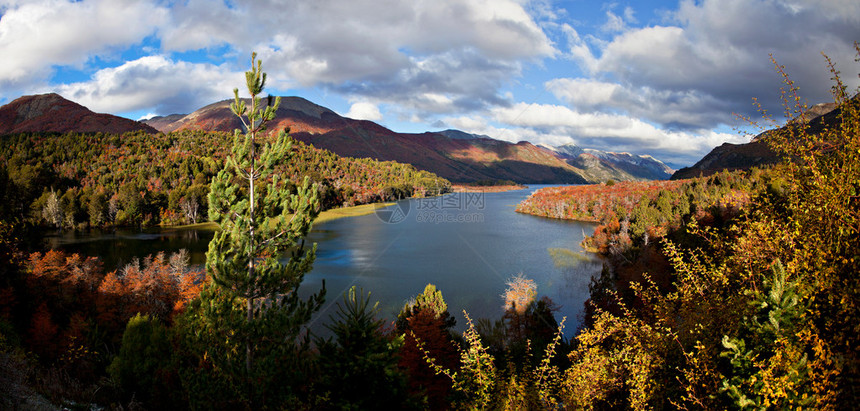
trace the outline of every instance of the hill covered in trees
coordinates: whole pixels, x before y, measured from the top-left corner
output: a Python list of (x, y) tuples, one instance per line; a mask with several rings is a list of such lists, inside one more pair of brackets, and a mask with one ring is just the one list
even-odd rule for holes
[[(745, 170), (755, 167), (762, 167), (780, 163), (781, 155), (766, 142), (765, 134), (775, 132), (770, 129), (754, 137), (749, 143), (741, 144), (726, 143), (714, 149), (694, 165), (680, 169), (672, 175), (671, 179), (684, 179), (703, 176), (707, 177), (721, 171)], [(807, 128), (808, 132), (815, 134), (822, 132), (826, 127), (833, 126), (838, 120), (841, 110), (835, 103), (822, 103), (811, 107), (788, 122), (783, 128), (803, 126)]]
[[(194, 131), (183, 131), (169, 134), (151, 134), (144, 132), (120, 134), (94, 133), (25, 133), (0, 136), (0, 184), (4, 197), (2, 213), (22, 221), (30, 221), (60, 227), (97, 227), (111, 225), (185, 224), (206, 221), (207, 196), (211, 179), (222, 167), (233, 136), (226, 133)], [(450, 182), (431, 173), (398, 163), (340, 157), (328, 151), (317, 149), (300, 142), (295, 142), (291, 160), (278, 165), (278, 172), (296, 182), (307, 176), (320, 186), (321, 205), (324, 209), (417, 196), (432, 195), (450, 190)]]

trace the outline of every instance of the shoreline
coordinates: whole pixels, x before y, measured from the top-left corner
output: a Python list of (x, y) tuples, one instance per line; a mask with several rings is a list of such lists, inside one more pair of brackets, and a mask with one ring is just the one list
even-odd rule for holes
[[(337, 208), (326, 210), (320, 213), (318, 217), (314, 220), (314, 224), (326, 222), (342, 218), (361, 216), (373, 213), (376, 209), (390, 206), (396, 204), (393, 202), (387, 202), (383, 203), (377, 203), (365, 204), (354, 206)], [(219, 228), (217, 224), (213, 222), (201, 222), (201, 223), (181, 225), (166, 225), (160, 227), (163, 229), (179, 229), (218, 230)]]
[(365, 204), (354, 206), (337, 208), (331, 209), (321, 212), (319, 216), (314, 220), (314, 224), (326, 222), (342, 218), (361, 216), (374, 213), (376, 209), (390, 206), (396, 204), (393, 202), (386, 202), (382, 203), (377, 203)]
[(528, 188), (524, 185), (513, 185), (491, 186), (474, 186), (458, 184), (454, 184), (452, 187), (453, 192), (462, 193), (481, 193), (502, 192), (519, 190)]

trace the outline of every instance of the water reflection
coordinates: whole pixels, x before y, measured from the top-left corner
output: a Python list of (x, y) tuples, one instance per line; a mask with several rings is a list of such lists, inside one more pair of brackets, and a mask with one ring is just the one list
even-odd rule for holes
[[(441, 290), (461, 330), (465, 325), (461, 311), (466, 310), (474, 318), (499, 318), (502, 313), (502, 295), (507, 280), (520, 272), (536, 281), (538, 294), (550, 297), (560, 308), (557, 319), (567, 315), (566, 335), (571, 336), (578, 326), (583, 303), (587, 297), (589, 279), (602, 268), (599, 261), (580, 247), (584, 232), (594, 230), (591, 224), (547, 219), (514, 213), (514, 206), (535, 189), (457, 198), (448, 195), (439, 203), (426, 200), (403, 200), (397, 207), (405, 212), (398, 223), (384, 222), (375, 214), (330, 221), (316, 225), (309, 236), (308, 243), (318, 242), (317, 258), (312, 272), (307, 275), (299, 291), (305, 296), (318, 291), (325, 278), (327, 290), (326, 305), (313, 319), (312, 330), (325, 334), (323, 325), (334, 312), (343, 292), (355, 284), (372, 293), (371, 299), (379, 300), (383, 315), (392, 320), (408, 299), (422, 291), (427, 283), (433, 283)], [(204, 230), (149, 229), (141, 231), (121, 230), (108, 232), (62, 233), (48, 238), (51, 247), (84, 254), (100, 256), (109, 270), (150, 254), (188, 249), (192, 264), (203, 264), (212, 232)]]

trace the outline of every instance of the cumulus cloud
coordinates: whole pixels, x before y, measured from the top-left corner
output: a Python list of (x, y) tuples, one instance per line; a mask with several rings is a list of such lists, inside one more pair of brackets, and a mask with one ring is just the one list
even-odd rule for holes
[(561, 78), (549, 81), (545, 85), (548, 90), (560, 100), (581, 111), (618, 111), (634, 117), (649, 120), (671, 129), (695, 129), (710, 128), (717, 124), (729, 124), (735, 121), (730, 102), (719, 99), (700, 90), (693, 89), (676, 91), (646, 87), (631, 88), (620, 84), (580, 78)]
[(303, 2), (288, 10), (273, 10), (260, 26), (277, 31), (277, 35), (250, 45), (273, 67), (302, 86), (322, 86), (352, 99), (368, 98), (398, 107), (391, 113), (420, 121), (441, 113), (476, 110), (509, 102), (497, 93), (503, 83), (520, 75), (523, 63), (555, 55), (556, 51), (551, 41), (520, 2), (507, 0), (422, 0), (410, 2), (363, 0), (334, 0), (322, 2)]
[[(153, 35), (159, 47), (152, 54), (165, 54), (223, 47), (236, 58), (255, 49), (266, 62), (270, 77), (279, 81), (269, 85), (282, 88), (296, 86), (325, 86), (342, 93), (366, 93), (380, 99), (400, 104), (405, 90), (415, 87), (425, 89), (404, 102), (408, 108), (433, 112), (499, 103), (500, 99), (493, 93), (500, 82), (518, 74), (523, 61), (540, 59), (557, 53), (552, 43), (521, 2), (514, 0), (420, 0), (412, 2), (365, 0), (331, 0), (295, 3), (287, 7), (275, 0), (218, 2), (191, 0), (165, 6), (155, 0), (124, 1), (92, 0), (73, 2), (54, 0), (21, 3), (7, 0), (0, 8), (0, 55), (16, 57), (0, 63), (0, 80), (21, 85), (25, 77), (33, 84), (50, 79), (53, 66), (81, 67), (93, 58), (138, 43)], [(430, 93), (444, 96), (449, 101), (444, 107)], [(481, 94), (473, 99), (473, 93), (480, 88)], [(137, 96), (147, 92), (132, 91)]]
[[(855, 2), (838, 4), (811, 0), (783, 1), (709, 0), (695, 2), (684, 0), (667, 25), (627, 29), (603, 42), (593, 41), (594, 51), (570, 28), (568, 38), (570, 56), (593, 76), (613, 80), (609, 82), (561, 79), (548, 85), (555, 94), (573, 105), (604, 109), (617, 109), (669, 127), (693, 128), (712, 127), (733, 122), (726, 111), (737, 111), (745, 115), (756, 116), (750, 99), (757, 97), (772, 111), (778, 108), (776, 99), (781, 81), (767, 55), (772, 54), (787, 70), (811, 104), (828, 101), (830, 82), (823, 58), (817, 58), (822, 51), (831, 56), (840, 68), (854, 68), (852, 42), (860, 37), (860, 9)], [(575, 94), (589, 88), (611, 93), (611, 97), (597, 104)], [(855, 76), (847, 76), (849, 86), (856, 87), (858, 83)], [(610, 23), (621, 19), (615, 15)]]
[(493, 123), (463, 116), (447, 118), (444, 122), (473, 133), (486, 134), (496, 138), (512, 142), (526, 140), (536, 144), (541, 143), (554, 146), (571, 143), (584, 147), (616, 152), (623, 151), (639, 154), (648, 154), (677, 165), (690, 165), (712, 148), (725, 142), (740, 143), (749, 142), (748, 137), (705, 130), (681, 131), (666, 130), (637, 118), (619, 114), (599, 113), (583, 113), (561, 105), (517, 103), (509, 107), (499, 107), (491, 110), (489, 117)]
[(469, 50), (448, 53), (421, 58), (412, 58), (411, 66), (388, 78), (375, 81), (351, 82), (329, 85), (340, 94), (371, 97), (377, 100), (397, 104), (401, 111), (414, 115), (419, 119), (438, 114), (448, 114), (454, 112), (471, 112), (499, 105), (507, 105), (511, 102), (506, 97), (499, 95), (499, 89), (506, 80), (520, 72), (520, 65), (515, 62), (491, 61), (473, 51)]
[(0, 65), (0, 85), (6, 86), (44, 81), (50, 75), (53, 66), (69, 66), (82, 67), (92, 56), (109, 54), (129, 45), (135, 44), (154, 32), (155, 28), (165, 22), (168, 12), (151, 1), (86, 0), (79, 2), (69, 2), (65, 0), (44, 0), (42, 1), (0, 4), (0, 56), (4, 56)]
[(384, 119), (377, 105), (369, 102), (358, 102), (352, 104), (348, 112), (345, 116), (349, 118), (363, 120), (378, 121)]
[(90, 81), (67, 84), (55, 88), (56, 92), (97, 112), (125, 112), (146, 109), (152, 109), (159, 114), (186, 113), (210, 103), (232, 97), (230, 90), (243, 81), (244, 77), (241, 73), (231, 71), (223, 66), (175, 61), (162, 56), (147, 56), (126, 63), (114, 68), (103, 69), (97, 72)]
[[(410, 2), (366, 0), (332, 0), (294, 3), (288, 8), (275, 1), (236, 1), (229, 4), (190, 0), (187, 4), (175, 6), (171, 25), (161, 30), (164, 49), (181, 51), (229, 43), (245, 50), (255, 49), (292, 78), (306, 85), (388, 79), (416, 66), (409, 56), (431, 56), (469, 48), (486, 59), (508, 61), (552, 55), (555, 51), (551, 42), (519, 2), (508, 0), (419, 0)], [(241, 24), (252, 19), (255, 24)]]

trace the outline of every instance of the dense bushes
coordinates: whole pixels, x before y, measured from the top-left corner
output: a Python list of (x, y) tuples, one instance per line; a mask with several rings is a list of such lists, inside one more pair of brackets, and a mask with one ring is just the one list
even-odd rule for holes
[[(594, 407), (731, 409), (848, 409), (857, 405), (860, 362), (856, 324), (860, 323), (858, 268), (860, 240), (860, 153), (860, 97), (848, 98), (835, 70), (834, 96), (838, 108), (825, 118), (810, 122), (791, 120), (786, 126), (761, 137), (787, 160), (771, 169), (729, 174), (683, 182), (671, 189), (637, 196), (638, 203), (631, 208), (629, 198), (602, 208), (613, 210), (595, 219), (602, 222), (588, 243), (609, 257), (603, 277), (592, 284), (592, 306), (588, 328), (578, 335), (562, 390), (568, 406), (580, 408)], [(805, 108), (786, 76), (786, 105), (793, 118), (801, 118)], [(551, 201), (541, 209), (553, 210)], [(685, 214), (685, 197), (690, 208)]]

